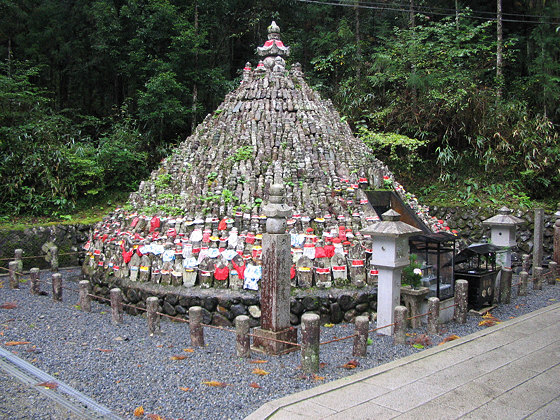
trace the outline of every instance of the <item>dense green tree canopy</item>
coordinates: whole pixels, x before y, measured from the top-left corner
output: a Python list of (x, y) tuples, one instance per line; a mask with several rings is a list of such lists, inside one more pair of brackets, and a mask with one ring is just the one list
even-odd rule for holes
[[(292, 48), (291, 62), (301, 62), (310, 83), (333, 101), (355, 130), (404, 179), (414, 183), (411, 173), (452, 183), (459, 180), (467, 167), (473, 184), (473, 167), (489, 184), (511, 187), (532, 198), (549, 196), (560, 187), (558, 131), (560, 113), (560, 1), (520, 1), (503, 3), (503, 65), (497, 62), (496, 3), (452, 0), (377, 1), (353, 0), (285, 0), (274, 2), (259, 0), (192, 1), (162, 0), (0, 0), (0, 205), (4, 213), (60, 214), (72, 210), (75, 205), (120, 190), (131, 190), (177, 142), (182, 141), (205, 115), (215, 109), (225, 94), (235, 86), (246, 60), (255, 61), (255, 48), (264, 40), (269, 23), (274, 18), (282, 29), (284, 42)], [(497, 65), (504, 78), (496, 78)]]

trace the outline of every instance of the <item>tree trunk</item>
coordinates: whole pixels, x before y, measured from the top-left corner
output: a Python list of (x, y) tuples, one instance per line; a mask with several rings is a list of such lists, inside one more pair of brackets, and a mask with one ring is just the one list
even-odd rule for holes
[(410, 0), (410, 26), (411, 28), (415, 27), (415, 19), (414, 4), (414, 0)]
[[(191, 109), (192, 119), (191, 130), (191, 134), (193, 133), (196, 127), (197, 121), (196, 115), (196, 111), (198, 100), (198, 90), (196, 80), (193, 84), (192, 97), (192, 105)], [(196, 2), (195, 7), (194, 24), (195, 30), (195, 34), (198, 35), (198, 2)], [(199, 67), (198, 66), (198, 49), (196, 49), (195, 58), (195, 68)]]
[(497, 41), (496, 64), (496, 71), (497, 93), (497, 97), (500, 98), (502, 97), (502, 90), (504, 82), (503, 75), (503, 57), (502, 53), (503, 45), (503, 37), (502, 14), (502, 0), (497, 0)]
[(356, 2), (354, 7), (355, 11), (355, 30), (356, 52), (356, 63), (357, 61), (356, 70), (356, 74), (358, 86), (359, 87), (361, 80), (362, 60), (360, 32), (360, 20), (358, 2)]
[(456, 30), (459, 31), (459, 9), (458, 0), (455, 0), (455, 16), (456, 26)]

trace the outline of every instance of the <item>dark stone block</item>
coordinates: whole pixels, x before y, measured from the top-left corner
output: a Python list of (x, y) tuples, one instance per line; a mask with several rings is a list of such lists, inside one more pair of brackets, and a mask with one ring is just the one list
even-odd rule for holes
[(163, 309), (164, 313), (165, 313), (171, 316), (175, 316), (177, 313), (175, 307), (168, 302), (166, 301), (164, 301), (162, 309)]
[(366, 303), (361, 303), (357, 305), (356, 306), (356, 311), (361, 314), (362, 313), (367, 312), (369, 309), (369, 305), (366, 301)]
[(202, 308), (202, 323), (205, 324), (210, 324), (212, 320), (212, 313), (204, 308)]
[(291, 313), (290, 316), (290, 321), (291, 325), (299, 325), (300, 323), (300, 317), (297, 315), (293, 313)]
[(342, 312), (339, 304), (337, 303), (333, 303), (330, 305), (331, 319), (332, 323), (336, 323), (337, 324), (342, 322), (343, 318), (343, 312)]
[(315, 311), (319, 309), (319, 302), (318, 298), (314, 297), (307, 296), (303, 298), (302, 302), (305, 311)]
[(298, 316), (298, 317), (302, 315), (305, 309), (304, 306), (301, 301), (297, 300), (295, 300), (291, 302), (290, 309), (291, 313), (292, 313)]
[(238, 304), (236, 305), (232, 305), (230, 309), (230, 310), (234, 317), (236, 317), (240, 315), (247, 315), (247, 307), (242, 304)]
[(186, 307), (184, 308), (189, 308), (193, 306), (201, 306), (201, 300), (199, 297), (193, 296), (189, 296), (191, 297), (183, 297), (179, 299), (179, 303), (180, 305)]
[(139, 295), (138, 297), (138, 292), (134, 289), (128, 289), (126, 292), (126, 296), (129, 302), (134, 303), (138, 302), (140, 299)]
[(174, 306), (177, 305), (178, 301), (178, 296), (174, 294), (167, 294), (165, 297), (165, 301)]
[(342, 295), (338, 298), (338, 302), (342, 310), (343, 311), (347, 311), (353, 308), (355, 305), (354, 299), (349, 295)]
[(249, 322), (250, 329), (251, 328), (259, 327), (260, 325), (260, 321), (261, 320), (250, 317)]
[[(232, 304), (233, 304), (232, 300), (225, 298), (218, 298), (218, 304), (224, 308), (228, 309), (231, 308)], [(236, 303), (238, 303), (239, 302), (234, 302)]]
[(369, 294), (367, 293), (360, 293), (357, 298), (355, 302), (356, 304), (357, 305), (365, 303), (367, 303), (369, 298)]
[(353, 322), (356, 316), (357, 316), (357, 312), (355, 309), (351, 309), (351, 310), (345, 312), (344, 316), (344, 320), (349, 323)]
[(219, 313), (214, 313), (213, 317), (212, 318), (212, 323), (211, 325), (229, 328), (233, 326), (231, 321), (229, 320), (223, 315)]
[(203, 299), (202, 306), (209, 311), (214, 311), (216, 308), (218, 303), (218, 299), (215, 297), (206, 297)]
[(241, 301), (244, 305), (248, 306), (255, 305), (259, 305), (259, 298), (255, 296), (246, 296), (241, 299)]
[(183, 306), (179, 305), (176, 305), (175, 308), (178, 314), (184, 315), (187, 314), (187, 310)]

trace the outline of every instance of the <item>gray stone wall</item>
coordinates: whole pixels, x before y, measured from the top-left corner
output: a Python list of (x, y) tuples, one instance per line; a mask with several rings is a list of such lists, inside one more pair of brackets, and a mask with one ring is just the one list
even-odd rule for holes
[[(24, 270), (28, 270), (33, 267), (44, 268), (49, 268), (50, 264), (43, 258), (44, 254), (41, 248), (43, 244), (50, 241), (59, 247), (59, 266), (77, 266), (81, 264), (78, 254), (70, 255), (61, 255), (68, 253), (73, 253), (81, 250), (82, 245), (87, 239), (87, 235), (91, 227), (90, 225), (53, 225), (51, 226), (40, 226), (15, 230), (0, 230), (0, 258), (13, 258), (15, 249), (23, 249), (24, 253)], [(5, 260), (0, 260), (2, 267), (7, 267), (9, 262)], [(41, 258), (36, 258), (30, 259), (29, 256), (38, 256)]]
[[(483, 225), (482, 221), (497, 214), (498, 209), (463, 207), (444, 207), (434, 206), (430, 208), (430, 214), (439, 219), (445, 220), (451, 228), (459, 230), (462, 240), (471, 243), (479, 242), (490, 237), (490, 228)], [(519, 250), (514, 257), (519, 257), (520, 262), (520, 254), (526, 253), (531, 254), (533, 250), (534, 216), (534, 209), (526, 210), (514, 210), (512, 214), (526, 221), (517, 227), (517, 233), (516, 238)], [(544, 262), (550, 260), (553, 252), (553, 240), (555, 216), (553, 211), (545, 212), (544, 247)]]

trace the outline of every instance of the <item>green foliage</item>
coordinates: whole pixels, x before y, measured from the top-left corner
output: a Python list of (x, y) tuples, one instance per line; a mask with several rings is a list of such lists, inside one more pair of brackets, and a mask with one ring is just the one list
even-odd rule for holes
[(228, 159), (234, 161), (234, 162), (238, 162), (251, 159), (254, 155), (254, 151), (253, 147), (249, 145), (249, 146), (240, 146), (232, 156), (228, 157)]
[(421, 284), (421, 274), (416, 274), (415, 270), (417, 271), (421, 269), (421, 264), (417, 262), (418, 258), (416, 254), (410, 254), (410, 262), (408, 266), (403, 267), (402, 271), (403, 285), (409, 285), (415, 288), (419, 287)]

